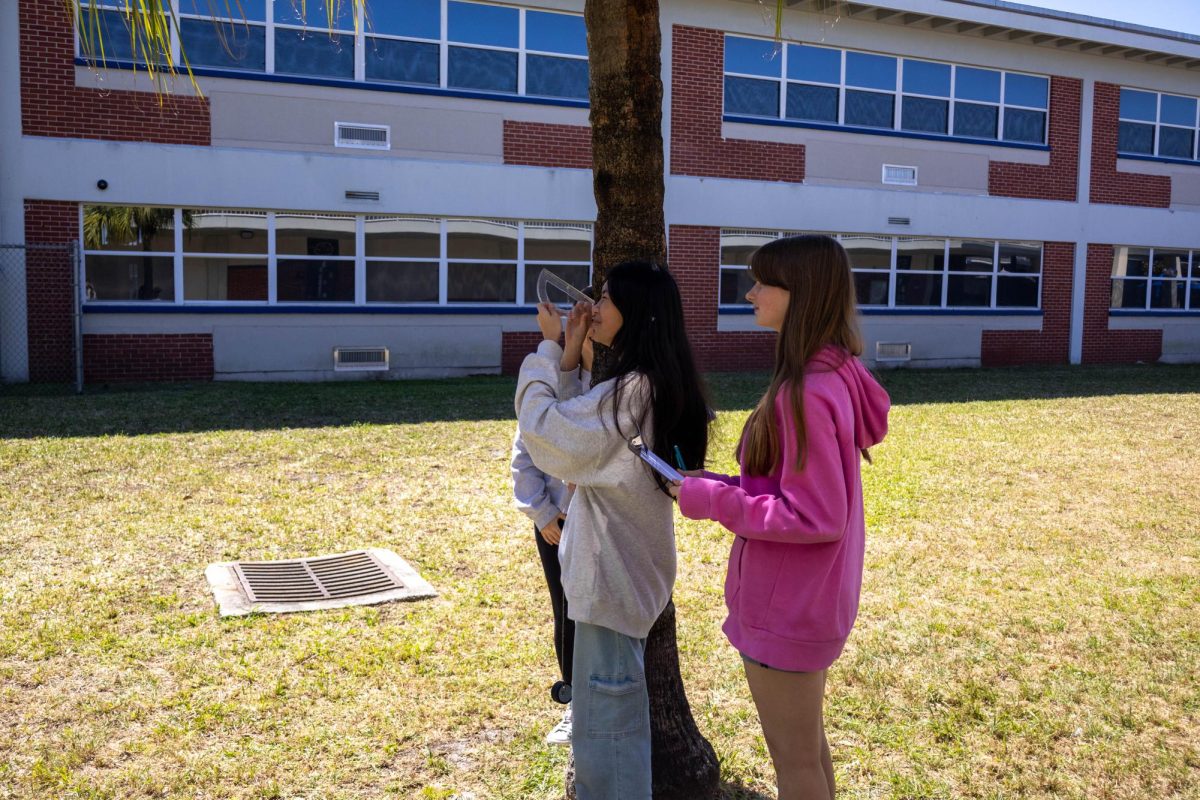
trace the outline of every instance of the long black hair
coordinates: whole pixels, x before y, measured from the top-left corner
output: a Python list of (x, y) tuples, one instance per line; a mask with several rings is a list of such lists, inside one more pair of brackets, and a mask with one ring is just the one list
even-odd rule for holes
[[(676, 465), (675, 448), (679, 448), (687, 469), (700, 469), (705, 463), (708, 441), (709, 407), (706, 388), (697, 370), (685, 330), (682, 303), (677, 283), (664, 267), (649, 261), (626, 261), (612, 268), (607, 274), (607, 287), (610, 299), (622, 316), (623, 322), (612, 343), (614, 362), (605, 378), (617, 378), (613, 407), (614, 421), (621, 436), (631, 437), (637, 432), (621, 431), (617, 415), (626, 386), (625, 376), (638, 372), (647, 379), (649, 397), (636, 421), (642, 431), (647, 431), (646, 421), (650, 422), (646, 445), (669, 464)], [(657, 473), (653, 473), (660, 487), (666, 489), (666, 483)]]

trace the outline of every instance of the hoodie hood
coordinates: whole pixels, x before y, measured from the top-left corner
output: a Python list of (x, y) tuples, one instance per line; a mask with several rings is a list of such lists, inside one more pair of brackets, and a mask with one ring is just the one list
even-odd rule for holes
[(846, 385), (854, 411), (855, 421), (855, 444), (860, 449), (866, 449), (881, 443), (887, 432), (887, 418), (890, 407), (890, 396), (858, 359), (839, 347), (828, 345), (818, 351), (806, 367), (806, 372), (835, 372)]

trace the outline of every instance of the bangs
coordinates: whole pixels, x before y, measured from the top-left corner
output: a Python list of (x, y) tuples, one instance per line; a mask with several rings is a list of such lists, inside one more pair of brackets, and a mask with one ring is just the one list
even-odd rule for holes
[(759, 247), (751, 255), (749, 262), (749, 272), (752, 279), (764, 285), (785, 288), (783, 277), (783, 259), (777, 251), (781, 250), (778, 243), (785, 240), (775, 240)]

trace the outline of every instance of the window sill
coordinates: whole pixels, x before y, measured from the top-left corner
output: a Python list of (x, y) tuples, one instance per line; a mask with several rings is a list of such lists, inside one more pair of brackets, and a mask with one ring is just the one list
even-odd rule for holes
[[(1043, 316), (1042, 309), (979, 309), (973, 308), (953, 309), (933, 307), (927, 308), (889, 308), (859, 307), (859, 313), (864, 316)], [(741, 315), (751, 315), (754, 309), (729, 306), (720, 306), (718, 314)]]
[(288, 303), (269, 305), (250, 302), (232, 303), (213, 302), (198, 304), (115, 302), (91, 302), (83, 303), (82, 312), (86, 314), (335, 314), (448, 315), (534, 315), (537, 306), (466, 304), (460, 306), (422, 305), (358, 305), (333, 303), (323, 304)]
[(1123, 159), (1180, 165), (1196, 167), (1200, 167), (1200, 161), (1156, 156), (1150, 156), (1139, 154), (1132, 154), (1117, 152), (1117, 159)]
[[(590, 103), (586, 100), (515, 95), (479, 91), (448, 89), (416, 85), (348, 80), (344, 79), (272, 74), (249, 71), (203, 67), (192, 67), (192, 73), (197, 76), (292, 84), (323, 86), (371, 91), (451, 97), (528, 104), (588, 108)], [(111, 61), (99, 65), (86, 58), (76, 57), (74, 61), (75, 65), (89, 68), (145, 71), (145, 67), (134, 62), (122, 61)]]
[(1052, 149), (1047, 145), (1041, 145), (1018, 143), (1008, 141), (949, 136), (883, 129), (835, 125), (794, 120), (775, 119), (725, 114), (722, 118), (724, 122), (820, 130), (878, 136), (980, 145), (1046, 152)]

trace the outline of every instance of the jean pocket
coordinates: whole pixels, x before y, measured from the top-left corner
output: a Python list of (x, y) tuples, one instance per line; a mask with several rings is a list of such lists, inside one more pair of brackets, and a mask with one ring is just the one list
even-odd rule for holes
[(618, 738), (646, 731), (649, 725), (648, 697), (644, 680), (630, 675), (618, 676), (598, 676), (592, 675), (588, 683), (591, 693), (587, 735), (596, 738)]

